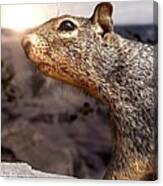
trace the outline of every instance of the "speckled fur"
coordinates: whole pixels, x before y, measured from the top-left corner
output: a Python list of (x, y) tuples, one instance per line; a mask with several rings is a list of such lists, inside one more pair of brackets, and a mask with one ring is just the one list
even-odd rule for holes
[[(27, 55), (45, 75), (55, 78), (84, 89), (92, 95), (98, 98), (107, 105), (111, 113), (112, 120), (115, 136), (113, 148), (113, 158), (105, 175), (105, 179), (133, 179), (138, 180), (145, 179), (149, 175), (153, 175), (148, 179), (156, 179), (152, 177), (157, 171), (156, 133), (155, 135), (157, 116), (157, 73), (157, 64), (154, 64), (154, 46), (149, 45), (125, 39), (108, 29), (107, 33), (104, 33), (99, 24), (91, 21), (93, 19), (81, 18), (65, 15), (51, 20), (37, 28), (24, 39), (29, 41), (31, 46), (25, 49)], [(70, 33), (59, 32), (57, 28), (62, 20), (72, 20), (77, 26), (77, 30)], [(108, 21), (110, 25), (111, 20), (109, 16)]]

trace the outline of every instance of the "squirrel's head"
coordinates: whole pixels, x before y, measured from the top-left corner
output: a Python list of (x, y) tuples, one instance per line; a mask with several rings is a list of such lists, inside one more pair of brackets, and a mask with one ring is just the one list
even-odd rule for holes
[(110, 3), (105, 2), (97, 5), (91, 18), (83, 18), (70, 16), (66, 15), (52, 19), (30, 32), (27, 36), (24, 37), (22, 41), (22, 45), (28, 58), (36, 64), (40, 71), (47, 75), (52, 77), (74, 85), (79, 85), (85, 88), (90, 87), (96, 89), (98, 80), (101, 78), (97, 68), (94, 68), (98, 65), (97, 62), (99, 57), (100, 60), (100, 55), (102, 55), (102, 51), (100, 51), (100, 47), (106, 43), (105, 38), (106, 35), (112, 33), (113, 28), (112, 19), (112, 13), (113, 9)]

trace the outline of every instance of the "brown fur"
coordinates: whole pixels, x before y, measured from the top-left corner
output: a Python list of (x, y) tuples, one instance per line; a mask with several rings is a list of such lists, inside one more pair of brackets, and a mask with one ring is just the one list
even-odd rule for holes
[[(113, 158), (106, 172), (105, 179), (130, 179), (134, 180), (149, 179), (156, 179), (157, 169), (157, 151), (155, 143), (157, 142), (156, 128), (157, 116), (157, 64), (153, 63), (154, 54), (154, 47), (137, 42), (125, 39), (113, 32), (112, 23), (112, 5), (109, 3), (102, 3), (97, 6), (93, 15), (90, 19), (70, 16), (66, 15), (52, 19), (46, 23), (38, 27), (21, 41), (27, 55), (44, 74), (51, 77), (84, 89), (92, 95), (100, 99), (103, 103), (107, 104), (111, 114), (114, 131)], [(60, 24), (67, 20), (72, 22), (75, 26), (74, 31), (71, 27), (71, 31), (60, 29)]]

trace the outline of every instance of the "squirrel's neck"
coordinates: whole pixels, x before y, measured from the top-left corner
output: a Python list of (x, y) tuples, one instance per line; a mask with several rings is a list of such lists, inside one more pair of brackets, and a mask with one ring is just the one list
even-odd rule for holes
[[(109, 107), (111, 117), (115, 124), (116, 137), (117, 144), (119, 140), (121, 145), (116, 145), (120, 154), (124, 154), (125, 158), (134, 157), (148, 156), (154, 149), (154, 137), (153, 128), (156, 114), (154, 106), (155, 100), (155, 87), (154, 74), (155, 70), (153, 64), (154, 53), (153, 47), (134, 41), (126, 40), (115, 34), (112, 34), (106, 38), (106, 44), (104, 43), (99, 44), (100, 40), (97, 39), (93, 53), (85, 52), (91, 56), (88, 61), (88, 70), (84, 69), (89, 73), (87, 77), (79, 77), (79, 82), (77, 86), (82, 87), (98, 98)], [(91, 68), (89, 68), (90, 58), (91, 60)]]
[(121, 144), (119, 146), (121, 153), (125, 154), (126, 159), (128, 155), (135, 157), (137, 156), (141, 157), (143, 155), (149, 156), (149, 152), (154, 152), (154, 142), (153, 123), (155, 115), (154, 108), (155, 97), (154, 92), (154, 78), (153, 59), (153, 48), (147, 45), (144, 45), (140, 43), (124, 40), (124, 44), (120, 47), (115, 46), (104, 48), (101, 56), (99, 56), (100, 61), (95, 61), (95, 65), (100, 63), (101, 72), (105, 72), (101, 76), (101, 82), (97, 82), (99, 86), (97, 92), (98, 96), (104, 103), (108, 105), (113, 119), (115, 123), (116, 132), (116, 136)]
[[(131, 167), (132, 165), (134, 170), (136, 167), (134, 163), (141, 159), (140, 165), (146, 165), (145, 163), (148, 159), (152, 159), (155, 151), (155, 142), (154, 123), (157, 119), (157, 115), (155, 106), (157, 94), (156, 88), (156, 84), (155, 74), (156, 70), (153, 64), (153, 60), (154, 55), (153, 48), (149, 46), (139, 43), (135, 44), (135, 48), (130, 48), (130, 41), (128, 47), (129, 53), (124, 56), (120, 56), (110, 65), (106, 65), (104, 70), (109, 72), (105, 75), (105, 80), (100, 84), (98, 93), (100, 98), (109, 108), (112, 119), (115, 129), (115, 138), (114, 156), (115, 160), (114, 160), (112, 165), (110, 165), (116, 172), (131, 162)], [(143, 167), (144, 170), (148, 169), (147, 167)], [(112, 68), (110, 71), (110, 66)], [(107, 63), (111, 62), (104, 62)]]

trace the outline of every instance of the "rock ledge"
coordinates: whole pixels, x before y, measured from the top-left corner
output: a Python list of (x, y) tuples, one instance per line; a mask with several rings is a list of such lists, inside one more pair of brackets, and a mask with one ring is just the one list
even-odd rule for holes
[(1, 162), (1, 167), (0, 176), (5, 177), (32, 177), (30, 178), (34, 177), (49, 178), (55, 178), (60, 179), (64, 178), (69, 179), (74, 178), (72, 177), (61, 175), (54, 174), (42, 172), (37, 170), (32, 169), (32, 167), (26, 163), (7, 163), (3, 162), (2, 164)]

